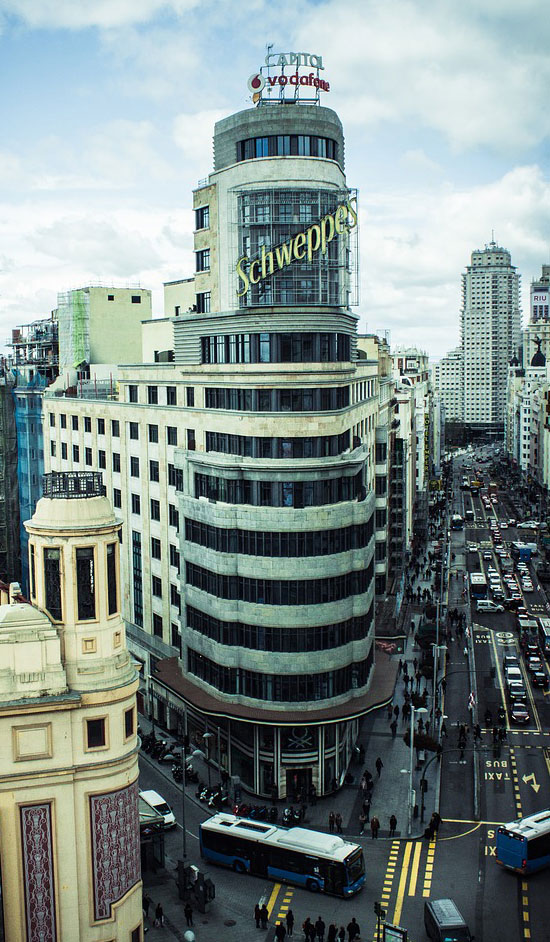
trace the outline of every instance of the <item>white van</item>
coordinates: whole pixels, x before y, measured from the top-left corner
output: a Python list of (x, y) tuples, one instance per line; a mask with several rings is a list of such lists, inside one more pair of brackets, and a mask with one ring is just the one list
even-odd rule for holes
[(153, 790), (139, 791), (140, 797), (149, 805), (156, 814), (163, 818), (164, 822), (164, 829), (175, 827), (176, 821), (173, 811), (160, 794)]
[(505, 611), (503, 605), (494, 602), (490, 600), (483, 599), (479, 599), (476, 604), (476, 611), (479, 612), (492, 613), (501, 612)]

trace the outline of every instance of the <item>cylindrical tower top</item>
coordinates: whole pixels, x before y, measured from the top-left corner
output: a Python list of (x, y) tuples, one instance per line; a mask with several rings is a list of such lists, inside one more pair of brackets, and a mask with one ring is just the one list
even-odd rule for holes
[(218, 121), (215, 126), (214, 137), (214, 170), (218, 171), (241, 160), (257, 157), (280, 156), (303, 156), (335, 159), (344, 171), (344, 137), (342, 125), (338, 116), (332, 109), (293, 102), (283, 102), (245, 110)]

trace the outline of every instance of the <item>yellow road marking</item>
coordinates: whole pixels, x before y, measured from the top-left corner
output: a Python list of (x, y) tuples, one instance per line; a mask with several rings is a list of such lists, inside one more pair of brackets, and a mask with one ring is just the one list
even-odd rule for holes
[(267, 905), (268, 913), (270, 917), (276, 900), (282, 885), (277, 882), (274, 886)]
[[(447, 841), (458, 839), (467, 836), (476, 831), (480, 827), (483, 822), (478, 822), (475, 826), (468, 830), (462, 833), (456, 835), (440, 838), (442, 837), (438, 837), (438, 842)], [(498, 826), (502, 822), (498, 822), (497, 825)]]
[(401, 875), (398, 887), (396, 904), (393, 916), (393, 923), (399, 925), (400, 921), (404, 898), (408, 872), (409, 863), (412, 849), (412, 842), (407, 842), (405, 848), (401, 873)]
[(418, 842), (415, 847), (412, 865), (411, 868), (411, 878), (409, 886), (409, 895), (415, 897), (418, 874), (422, 845)]

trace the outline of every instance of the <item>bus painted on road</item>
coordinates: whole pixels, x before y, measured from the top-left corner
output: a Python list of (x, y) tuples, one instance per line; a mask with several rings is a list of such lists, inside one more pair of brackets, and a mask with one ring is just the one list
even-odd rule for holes
[(474, 599), (487, 599), (487, 580), (483, 572), (470, 573), (470, 596)]
[(544, 656), (548, 659), (550, 659), (550, 618), (546, 617), (539, 617), (538, 620), (539, 624), (538, 629), (538, 641), (540, 649)]
[(550, 810), (545, 810), (528, 817), (522, 818), (499, 827), (496, 834), (496, 855), (497, 863), (506, 868), (525, 874), (538, 870), (550, 865)]
[(339, 836), (298, 827), (287, 829), (221, 812), (201, 823), (199, 829), (201, 855), (208, 861), (231, 868), (238, 873), (248, 873), (284, 883), (296, 884), (312, 891), (347, 897), (357, 893), (365, 883), (365, 867), (362, 847)]

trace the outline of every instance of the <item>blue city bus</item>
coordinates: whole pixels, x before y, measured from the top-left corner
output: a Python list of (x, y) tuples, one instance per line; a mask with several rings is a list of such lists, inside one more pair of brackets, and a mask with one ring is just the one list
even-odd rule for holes
[(522, 874), (527, 874), (550, 865), (550, 810), (545, 810), (535, 814), (498, 827), (496, 837), (496, 862), (502, 866)]
[(361, 846), (345, 840), (340, 836), (297, 827), (287, 829), (221, 812), (201, 823), (199, 829), (201, 855), (209, 862), (232, 868), (237, 873), (248, 873), (281, 882), (299, 885), (311, 891), (347, 897), (357, 893), (365, 883), (365, 865)]
[(452, 530), (462, 530), (464, 527), (464, 520), (462, 516), (458, 514), (453, 514), (450, 522), (450, 526)]

